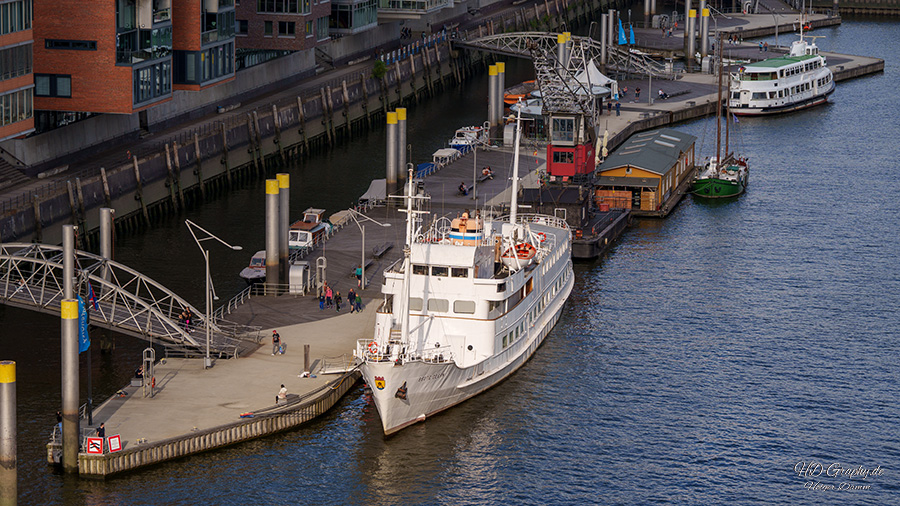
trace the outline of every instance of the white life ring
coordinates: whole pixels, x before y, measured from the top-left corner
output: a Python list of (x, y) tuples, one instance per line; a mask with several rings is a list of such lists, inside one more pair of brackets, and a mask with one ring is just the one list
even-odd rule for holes
[(546, 237), (545, 233), (541, 232), (540, 231), (537, 235), (541, 243), (545, 242), (546, 241)]
[(374, 341), (368, 345), (368, 352), (371, 354), (377, 354), (378, 352), (378, 347), (377, 343)]

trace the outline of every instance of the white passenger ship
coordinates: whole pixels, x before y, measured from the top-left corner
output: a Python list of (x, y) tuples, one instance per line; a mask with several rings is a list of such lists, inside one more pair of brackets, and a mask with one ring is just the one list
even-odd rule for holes
[(571, 255), (571, 233), (564, 220), (544, 215), (518, 214), (516, 205), (518, 156), (521, 129), (517, 130), (510, 216), (496, 219), (464, 214), (454, 219), (440, 218), (426, 229), (422, 228), (422, 203), (426, 197), (414, 196), (411, 181), (407, 198), (407, 245), (403, 259), (384, 271), (383, 302), (378, 310), (373, 338), (359, 341), (355, 351), (363, 376), (370, 388), (386, 434), (390, 434), (477, 395), (508, 377), (529, 359), (558, 320), (574, 282)]
[(818, 47), (813, 43), (807, 43), (801, 31), (800, 40), (792, 42), (790, 53), (786, 56), (768, 59), (741, 67), (738, 73), (732, 75), (729, 103), (732, 114), (742, 116), (753, 116), (774, 114), (793, 111), (824, 103), (835, 88), (832, 71), (826, 66), (825, 57), (819, 54)]

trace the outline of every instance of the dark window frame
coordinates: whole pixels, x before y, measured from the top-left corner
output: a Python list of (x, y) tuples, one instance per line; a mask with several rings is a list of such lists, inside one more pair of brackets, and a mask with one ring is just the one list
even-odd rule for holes
[[(72, 98), (72, 84), (71, 75), (67, 74), (56, 74), (36, 73), (33, 74), (35, 81), (35, 91), (34, 96), (37, 97), (65, 98)], [(46, 77), (50, 79), (47, 94), (38, 94), (38, 89), (37, 85), (38, 83), (38, 79)], [(69, 83), (69, 95), (60, 95), (58, 89), (59, 89), (58, 82), (59, 79), (68, 79)]]
[(97, 42), (93, 40), (80, 40), (58, 39), (45, 39), (45, 48), (52, 50), (69, 50), (92, 51), (97, 51)]

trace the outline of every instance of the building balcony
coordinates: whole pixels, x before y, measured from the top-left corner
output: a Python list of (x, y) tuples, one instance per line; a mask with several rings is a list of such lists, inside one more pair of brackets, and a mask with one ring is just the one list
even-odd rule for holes
[(137, 50), (116, 50), (116, 63), (118, 64), (131, 65), (145, 61), (164, 58), (170, 56), (172, 52), (170, 47), (160, 47)]

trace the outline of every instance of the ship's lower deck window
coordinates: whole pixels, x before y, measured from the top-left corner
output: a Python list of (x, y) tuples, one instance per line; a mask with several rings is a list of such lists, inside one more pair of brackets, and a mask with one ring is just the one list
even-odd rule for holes
[(448, 267), (443, 267), (433, 266), (431, 269), (431, 275), (434, 276), (447, 277), (448, 275)]
[(475, 301), (463, 300), (455, 300), (454, 303), (453, 312), (459, 314), (474, 314), (476, 307)]
[(423, 307), (423, 299), (415, 297), (410, 297), (409, 302), (409, 311), (421, 311)]
[(469, 270), (466, 268), (451, 268), (451, 276), (455, 278), (468, 278), (468, 274)]
[(428, 310), (435, 312), (442, 312), (444, 313), (449, 312), (449, 301), (446, 299), (428, 299)]
[(428, 273), (428, 267), (424, 265), (413, 265), (412, 268), (412, 274), (423, 275), (427, 275)]

